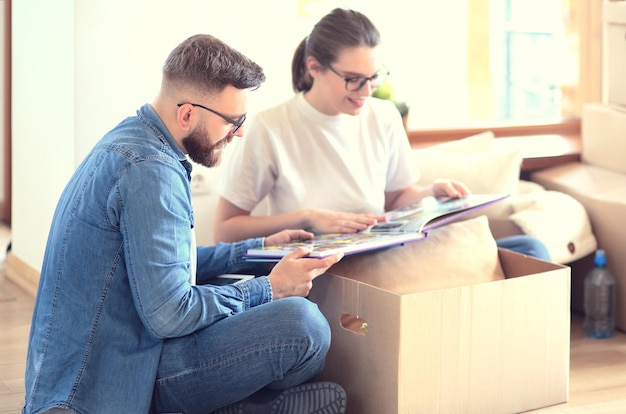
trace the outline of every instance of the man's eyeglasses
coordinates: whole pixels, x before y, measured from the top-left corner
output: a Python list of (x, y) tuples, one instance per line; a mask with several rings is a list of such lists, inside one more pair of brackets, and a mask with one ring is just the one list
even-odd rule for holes
[(372, 90), (375, 89), (386, 81), (389, 75), (389, 71), (387, 69), (384, 65), (377, 73), (370, 77), (363, 77), (359, 76), (353, 77), (346, 77), (342, 75), (334, 69), (330, 64), (326, 66), (334, 73), (340, 77), (345, 81), (345, 88), (347, 91), (354, 92), (360, 90), (369, 80)]
[[(231, 133), (234, 134), (242, 126), (246, 119), (246, 114), (244, 114), (238, 119), (240, 120), (235, 120), (219, 112), (207, 107), (200, 104), (188, 103), (190, 105), (204, 109), (220, 117), (227, 122), (235, 126)], [(176, 105), (179, 107), (187, 103), (180, 103)]]

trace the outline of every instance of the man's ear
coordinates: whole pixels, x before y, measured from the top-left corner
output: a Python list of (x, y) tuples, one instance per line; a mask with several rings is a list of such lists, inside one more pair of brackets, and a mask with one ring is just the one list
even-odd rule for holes
[(192, 113), (194, 109), (193, 105), (187, 104), (183, 104), (178, 108), (177, 113), (177, 117), (176, 117), (178, 125), (182, 130), (187, 131), (191, 130), (192, 126)]

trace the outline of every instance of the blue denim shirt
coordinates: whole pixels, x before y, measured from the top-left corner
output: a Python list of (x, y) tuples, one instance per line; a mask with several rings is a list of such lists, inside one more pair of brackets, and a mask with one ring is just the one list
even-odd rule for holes
[[(147, 104), (104, 136), (79, 166), (61, 196), (52, 222), (44, 258), (30, 335), (26, 372), (26, 402), (23, 413), (35, 413), (54, 407), (63, 407), (82, 413), (148, 413), (163, 341), (169, 338), (187, 335), (232, 315), (271, 300), (271, 286), (267, 277), (256, 278), (239, 285), (218, 287), (190, 284), (193, 215), (189, 182), (191, 166), (152, 107)], [(242, 257), (248, 248), (261, 246), (263, 239), (253, 239), (242, 242), (197, 248), (197, 283), (201, 284), (217, 274), (249, 271)]]

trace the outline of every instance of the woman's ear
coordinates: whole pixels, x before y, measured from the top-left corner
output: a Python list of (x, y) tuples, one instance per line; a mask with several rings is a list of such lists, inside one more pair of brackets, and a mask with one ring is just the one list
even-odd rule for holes
[(306, 60), (305, 64), (306, 64), (307, 71), (308, 71), (311, 77), (316, 78), (319, 74), (324, 68), (315, 57), (309, 56)]

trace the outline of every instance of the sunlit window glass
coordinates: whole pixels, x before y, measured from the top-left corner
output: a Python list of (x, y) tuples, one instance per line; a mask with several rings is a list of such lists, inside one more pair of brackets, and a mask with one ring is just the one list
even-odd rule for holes
[(444, 2), (417, 0), (412, 2), (388, 1), (383, 8), (378, 0), (347, 0), (340, 3), (330, 0), (300, 0), (301, 10), (305, 10), (312, 24), (332, 8), (342, 4), (365, 13), (377, 25), (383, 40), (384, 62), (391, 74), (387, 82), (393, 89), (394, 99), (407, 103), (410, 109), (409, 129), (450, 128), (497, 122), (528, 123), (553, 122), (561, 117), (580, 116), (578, 49), (579, 39), (572, 21), (580, 11), (576, 2), (557, 0), (451, 0)]

